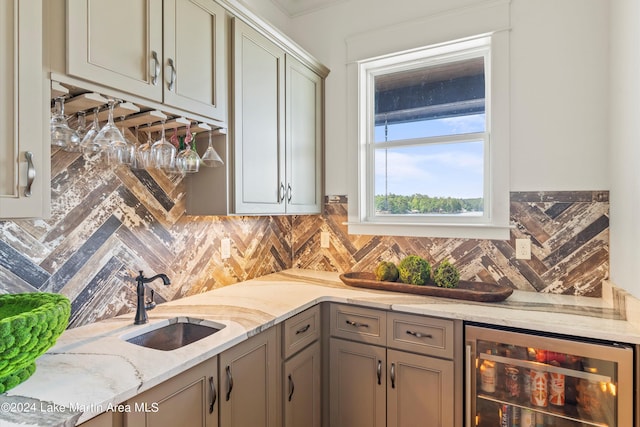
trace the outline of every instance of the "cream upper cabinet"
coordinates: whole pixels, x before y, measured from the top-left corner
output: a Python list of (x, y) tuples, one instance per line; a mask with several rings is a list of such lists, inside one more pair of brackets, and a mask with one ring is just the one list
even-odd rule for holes
[(66, 71), (69, 75), (221, 121), (226, 121), (226, 26), (227, 16), (225, 10), (213, 0), (67, 0), (67, 62)]
[(234, 22), (233, 66), (234, 80), (234, 125), (235, 209), (235, 214), (308, 214), (321, 212), (322, 196), (323, 89), (323, 79), (274, 43), (237, 18)]
[(157, 101), (162, 101), (163, 86), (162, 65), (163, 67), (162, 32), (163, 15), (162, 1), (154, 0), (67, 0), (67, 74), (135, 94)]
[(293, 214), (307, 214), (320, 213), (322, 208), (323, 187), (322, 183), (323, 179), (322, 145), (323, 139), (323, 79), (314, 72), (290, 55), (286, 55), (286, 98), (285, 109), (286, 131), (285, 135), (286, 155), (286, 212)]
[(43, 66), (43, 9), (41, 0), (5, 0), (0, 2), (0, 76), (0, 141), (0, 218), (45, 217), (49, 215), (50, 205), (50, 152), (48, 128), (46, 124), (48, 116), (49, 90)]
[(224, 121), (227, 115), (226, 76), (227, 59), (226, 49), (227, 19), (225, 10), (213, 0), (164, 0), (164, 103)]
[(235, 199), (235, 213), (244, 214), (285, 213), (284, 158), (284, 102), (285, 52), (264, 36), (239, 19), (233, 19), (234, 43), (233, 47), (234, 99), (234, 131), (232, 136), (234, 141)]

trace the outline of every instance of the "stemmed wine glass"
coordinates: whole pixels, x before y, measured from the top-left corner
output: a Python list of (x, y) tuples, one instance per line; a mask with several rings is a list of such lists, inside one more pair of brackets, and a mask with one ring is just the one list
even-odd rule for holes
[(176, 147), (167, 141), (165, 137), (165, 127), (164, 129), (165, 120), (162, 120), (161, 136), (159, 140), (154, 143), (151, 148), (151, 159), (153, 165), (158, 168), (167, 171), (172, 171), (175, 167)]
[(94, 115), (93, 122), (84, 136), (80, 144), (81, 151), (82, 151), (84, 156), (86, 160), (91, 160), (99, 158), (102, 154), (104, 147), (94, 141), (100, 130), (98, 118), (99, 108), (94, 109)]
[(55, 98), (55, 108), (50, 121), (51, 141), (52, 145), (64, 148), (68, 146), (73, 147), (79, 145), (80, 139), (76, 133), (70, 128), (64, 114), (64, 97), (63, 96)]
[(124, 143), (124, 137), (115, 124), (113, 118), (113, 112), (116, 101), (113, 99), (109, 99), (108, 104), (109, 113), (107, 123), (103, 126), (95, 137), (93, 143), (99, 145), (102, 151), (106, 151), (108, 161), (115, 164), (119, 163), (118, 150)]
[(210, 129), (208, 132), (208, 146), (206, 150), (201, 159), (203, 166), (210, 167), (218, 167), (223, 165), (224, 163), (220, 156), (214, 148), (212, 144), (212, 132)]
[[(190, 124), (188, 124), (184, 141), (185, 145), (185, 149), (178, 154), (176, 160), (178, 166), (181, 172), (188, 173), (194, 173), (199, 171), (201, 160), (195, 148), (195, 139), (190, 130)], [(194, 146), (192, 149), (192, 143)]]

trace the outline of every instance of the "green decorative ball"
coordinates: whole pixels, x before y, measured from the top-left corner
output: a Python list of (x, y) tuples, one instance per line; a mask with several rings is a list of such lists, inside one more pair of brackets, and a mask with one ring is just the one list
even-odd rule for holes
[(389, 281), (394, 282), (398, 280), (399, 274), (398, 269), (394, 263), (389, 261), (381, 261), (378, 265), (375, 271), (376, 276), (376, 280), (381, 281)]
[(430, 278), (431, 270), (430, 264), (424, 259), (415, 255), (409, 255), (400, 261), (398, 268), (400, 281), (407, 284), (422, 285), (427, 284)]
[(460, 276), (458, 269), (447, 260), (445, 258), (438, 266), (435, 270), (433, 280), (436, 285), (440, 287), (447, 288), (453, 288), (457, 287), (459, 282)]
[(31, 293), (0, 295), (0, 394), (27, 380), (36, 371), (35, 360), (53, 346), (68, 324), (71, 308), (69, 299), (61, 294), (35, 292)]

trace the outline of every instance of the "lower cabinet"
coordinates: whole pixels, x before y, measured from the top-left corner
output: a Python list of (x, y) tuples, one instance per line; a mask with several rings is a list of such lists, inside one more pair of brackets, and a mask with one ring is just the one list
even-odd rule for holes
[(218, 426), (218, 413), (217, 404), (219, 400), (217, 386), (218, 358), (214, 357), (147, 391), (124, 403), (131, 409), (126, 411), (124, 415), (124, 427), (160, 427), (167, 426), (214, 427)]
[[(219, 402), (220, 406), (220, 427), (275, 427), (278, 422), (278, 401), (277, 397), (278, 389), (278, 356), (276, 328), (271, 328), (225, 351), (219, 355), (220, 390)], [(189, 425), (187, 424), (173, 424), (177, 425)]]
[(422, 425), (433, 427), (462, 427), (462, 347), (456, 343), (462, 342), (462, 324), (456, 321), (396, 313), (364, 308), (334, 304), (331, 308), (330, 328), (332, 336), (329, 341), (330, 351), (329, 395), (330, 427), (411, 427)]
[(285, 321), (282, 328), (283, 337), (282, 341), (283, 359), (282, 379), (283, 427), (320, 427), (322, 419), (321, 408), (322, 381), (321, 376), (322, 367), (321, 362), (321, 345), (319, 340), (321, 334), (320, 307), (316, 305), (300, 313)]

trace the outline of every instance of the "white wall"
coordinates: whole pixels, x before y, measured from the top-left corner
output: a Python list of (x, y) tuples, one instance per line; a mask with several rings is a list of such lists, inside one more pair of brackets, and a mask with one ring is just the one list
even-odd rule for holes
[[(511, 65), (512, 87), (511, 190), (516, 191), (609, 189), (607, 151), (607, 117), (608, 0), (511, 0)], [(327, 165), (326, 194), (347, 194), (347, 169), (353, 166), (347, 164), (346, 145), (353, 142), (346, 139), (346, 39), (384, 27), (394, 26), (446, 11), (488, 1), (468, 0), (436, 0), (427, 2), (422, 0), (350, 0), (333, 7), (293, 18), (291, 36), (332, 70), (327, 82), (327, 132), (326, 155)]]
[(637, 43), (640, 38), (640, 3), (636, 0), (616, 0), (611, 2), (611, 15), (610, 132), (610, 159), (611, 181), (610, 224), (610, 276), (613, 283), (632, 292), (636, 297), (640, 297), (640, 281), (638, 275), (640, 264), (640, 91), (640, 50)]

